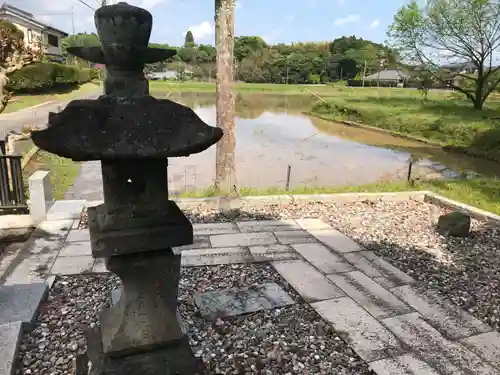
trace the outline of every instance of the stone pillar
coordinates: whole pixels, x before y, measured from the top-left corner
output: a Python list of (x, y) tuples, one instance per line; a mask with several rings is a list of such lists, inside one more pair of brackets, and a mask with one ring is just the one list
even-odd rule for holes
[(41, 170), (32, 174), (28, 179), (29, 196), (30, 196), (29, 202), (30, 214), (34, 222), (38, 223), (46, 220), (48, 211), (54, 202), (53, 195), (53, 188), (50, 179), (50, 172)]
[(101, 160), (105, 203), (88, 209), (88, 222), (91, 240), (92, 253), (95, 258), (105, 258), (107, 268), (122, 280), (123, 286), (121, 298), (116, 304), (100, 313), (100, 326), (87, 331), (88, 360), (77, 360), (77, 374), (109, 375), (194, 375), (203, 373), (191, 350), (187, 337), (183, 333), (177, 312), (177, 296), (180, 274), (181, 257), (172, 253), (172, 247), (193, 244), (193, 227), (174, 201), (168, 199), (167, 159), (171, 157), (187, 156), (204, 151), (222, 138), (222, 131), (206, 124), (189, 108), (168, 100), (157, 100), (149, 95), (148, 83), (144, 78), (143, 69), (145, 64), (163, 60), (174, 55), (175, 51), (147, 47), (152, 25), (152, 16), (146, 10), (123, 3), (101, 7), (96, 11), (95, 18), (101, 46), (71, 47), (68, 52), (86, 60), (106, 64), (105, 94), (96, 100), (77, 100), (70, 102), (62, 112), (49, 114), (48, 129), (32, 132), (32, 139), (40, 148), (77, 161)]

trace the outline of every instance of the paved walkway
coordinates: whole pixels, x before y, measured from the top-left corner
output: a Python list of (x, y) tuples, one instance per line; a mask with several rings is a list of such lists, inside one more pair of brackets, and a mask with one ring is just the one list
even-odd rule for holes
[(76, 199), (82, 199), (92, 201), (103, 200), (103, 188), (102, 184), (101, 161), (91, 161), (82, 163), (79, 174), (74, 183), (65, 194), (65, 199), (75, 200)]
[[(20, 131), (24, 125), (42, 127), (46, 125), (49, 112), (56, 112), (65, 107), (70, 101), (65, 101), (63, 102), (57, 102), (44, 105), (33, 108), (26, 108), (26, 109), (10, 113), (2, 114), (0, 116), (0, 137), (5, 138), (5, 135), (11, 131)], [(101, 93), (101, 89), (97, 88), (95, 92), (82, 94), (82, 95), (74, 98), (71, 100), (80, 99), (93, 99), (98, 97)]]
[[(368, 362), (378, 375), (449, 375), (500, 375), (500, 334), (453, 304), (417, 287), (413, 279), (319, 219), (299, 219), (301, 220), (256, 221), (194, 225), (195, 243), (191, 246), (175, 249), (183, 253), (182, 264), (186, 267), (209, 265), (256, 262), (270, 262), (286, 281), (291, 284), (314, 309), (339, 332), (346, 334), (348, 342), (361, 358)], [(88, 230), (78, 230), (78, 211), (69, 216), (52, 216), (55, 220), (44, 222), (35, 232), (28, 245), (7, 272), (4, 278), (6, 284), (32, 283), (42, 281), (52, 275), (106, 272), (103, 262), (92, 259)], [(83, 206), (82, 202), (77, 202), (76, 206)]]

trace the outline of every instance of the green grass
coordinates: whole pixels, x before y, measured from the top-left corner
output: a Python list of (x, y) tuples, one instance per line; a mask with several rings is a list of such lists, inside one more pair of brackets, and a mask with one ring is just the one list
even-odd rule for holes
[[(295, 95), (312, 95), (307, 90), (312, 91), (322, 96), (334, 96), (338, 95), (338, 86), (331, 85), (319, 86), (287, 84), (271, 84), (249, 83), (235, 83), (234, 87), (236, 92), (260, 93)], [(216, 88), (215, 83), (187, 81), (185, 82), (161, 81), (150, 81), (150, 89), (152, 93), (173, 92), (215, 92)]]
[[(345, 95), (327, 98), (328, 103), (320, 102), (312, 109), (311, 114), (335, 121), (347, 120), (401, 134), (413, 136), (443, 146), (460, 149), (495, 160), (500, 161), (500, 102), (497, 95), (492, 95), (482, 111), (474, 110), (469, 101), (465, 101), (458, 93), (438, 91), (431, 92), (427, 101), (423, 101), (416, 90), (394, 89), (361, 89), (343, 90)], [(359, 94), (354, 95), (354, 90)]]
[(51, 101), (62, 101), (69, 100), (77, 96), (94, 91), (98, 90), (98, 85), (92, 81), (91, 83), (87, 83), (63, 93), (53, 93), (49, 92), (38, 94), (32, 94), (14, 95), (3, 113), (9, 113), (19, 111), (19, 110), (34, 106)]
[[(80, 168), (80, 163), (49, 153), (42, 151), (36, 154), (23, 171), (25, 180), (37, 170), (45, 170), (50, 172), (51, 181), (53, 188), (54, 199), (64, 199), (64, 196), (68, 189), (73, 185), (75, 180), (78, 175)], [(26, 182), (24, 186), (28, 186)]]
[[(244, 188), (240, 189), (240, 196), (278, 195), (289, 194), (293, 195), (314, 194), (360, 193), (395, 192), (422, 190), (428, 190), (447, 197), (479, 208), (496, 214), (500, 214), (500, 181), (495, 179), (473, 179), (471, 180), (457, 180), (453, 181), (439, 180), (417, 181), (410, 185), (404, 181), (387, 181), (355, 186), (333, 187), (303, 187), (292, 189), (288, 191), (277, 188), (257, 189), (253, 188)], [(209, 188), (200, 190), (185, 192), (178, 197), (182, 198), (194, 198), (213, 197), (218, 195), (213, 188)]]
[[(265, 188), (261, 189), (251, 188), (241, 188), (239, 194), (243, 196), (276, 195), (289, 194), (300, 195), (348, 193), (361, 192), (367, 193), (384, 192), (395, 192), (421, 190), (428, 190), (447, 197), (479, 208), (500, 215), (500, 180), (481, 178), (483, 179), (460, 180), (439, 180), (417, 181), (410, 185), (404, 181), (383, 181), (375, 183), (356, 186), (328, 187), (305, 187), (295, 188), (288, 191), (277, 188)], [(64, 195), (74, 182), (78, 174), (80, 167), (79, 163), (41, 151), (37, 154), (24, 171), (26, 178), (37, 170), (48, 170), (51, 174), (51, 181), (53, 186), (55, 199), (63, 199)], [(181, 194), (179, 198), (194, 198), (213, 197), (218, 195), (213, 188), (206, 188)]]

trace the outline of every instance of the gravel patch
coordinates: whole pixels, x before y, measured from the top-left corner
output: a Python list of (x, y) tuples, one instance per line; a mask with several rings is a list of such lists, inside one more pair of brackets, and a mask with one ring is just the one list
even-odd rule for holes
[[(379, 201), (367, 201), (342, 204), (320, 202), (283, 205), (270, 205), (264, 208), (256, 208), (250, 206), (224, 213), (216, 210), (206, 210), (200, 209), (185, 213), (193, 223), (224, 222), (235, 220), (258, 220), (288, 218), (320, 218), (382, 257), (420, 282), (422, 287), (435, 290), (495, 329), (500, 331), (500, 228), (472, 219), (472, 232), (469, 238), (455, 238), (441, 235), (435, 231), (438, 216), (448, 211), (435, 205), (410, 199), (402, 202)], [(82, 221), (82, 227), (85, 227), (85, 216)]]
[(19, 367), (15, 374), (33, 374), (46, 375), (73, 374), (73, 363), (77, 354), (86, 351), (86, 344), (82, 331), (89, 326), (94, 327), (97, 323), (97, 314), (100, 310), (108, 305), (108, 293), (117, 283), (117, 277), (107, 276), (86, 276), (64, 277), (58, 278), (51, 289), (46, 303), (41, 306), (39, 318), (32, 332), (24, 334), (19, 350)]
[[(265, 375), (284, 374), (319, 374), (366, 375), (371, 374), (367, 366), (329, 325), (325, 323), (275, 271), (270, 265), (262, 264), (232, 265), (183, 269), (179, 290), (180, 312), (188, 326), (190, 343), (196, 356), (202, 358), (207, 368), (207, 374), (261, 374)], [(73, 374), (73, 362), (76, 354), (84, 352), (86, 347), (83, 331), (85, 326), (97, 324), (97, 312), (108, 304), (109, 292), (119, 285), (119, 280), (112, 275), (59, 277), (56, 281), (47, 301), (42, 308), (39, 320), (32, 333), (24, 335), (20, 349), (21, 368), (17, 370), (17, 374), (31, 374), (50, 375)], [(199, 314), (192, 298), (194, 293), (248, 285), (275, 281), (284, 288), (297, 303), (294, 305), (232, 318), (217, 318), (213, 321), (205, 321)]]

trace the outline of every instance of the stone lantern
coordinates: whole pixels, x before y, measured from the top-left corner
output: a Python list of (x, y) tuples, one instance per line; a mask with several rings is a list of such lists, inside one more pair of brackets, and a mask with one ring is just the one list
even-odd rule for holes
[(185, 156), (203, 151), (221, 139), (222, 131), (206, 124), (189, 108), (168, 100), (158, 100), (149, 95), (149, 86), (143, 71), (145, 64), (164, 60), (174, 55), (175, 51), (148, 47), (152, 24), (152, 16), (148, 11), (122, 2), (115, 5), (102, 7), (95, 12), (95, 20), (101, 46), (67, 48), (68, 52), (83, 59), (106, 65), (105, 94), (95, 100), (73, 100), (62, 112), (49, 114), (48, 128), (31, 133), (34, 143), (42, 149), (78, 161), (101, 160), (104, 197), (104, 203), (88, 210), (92, 251), (94, 258), (105, 258), (107, 269), (120, 277), (124, 286), (121, 298), (115, 305), (101, 312), (99, 318), (100, 326), (87, 332), (89, 369), (82, 372), (93, 374), (120, 375), (193, 375), (198, 373), (196, 361), (176, 315), (181, 262), (180, 255), (173, 254), (172, 247), (190, 244), (194, 241), (192, 226), (175, 202), (168, 199), (167, 173), (167, 158)]

